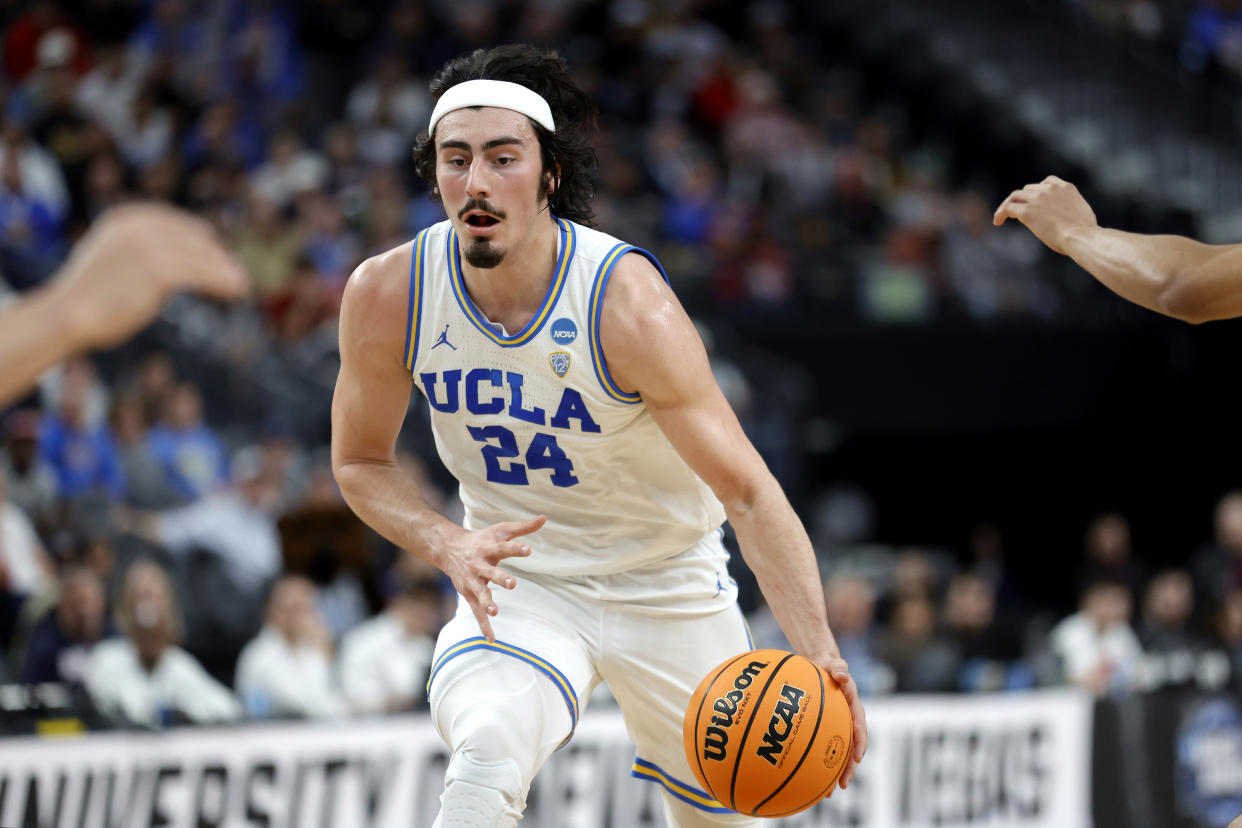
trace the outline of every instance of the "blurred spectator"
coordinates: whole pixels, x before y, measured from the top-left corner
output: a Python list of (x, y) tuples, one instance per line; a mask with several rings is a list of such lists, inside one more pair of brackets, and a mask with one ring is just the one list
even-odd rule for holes
[(54, 269), (56, 261), (62, 253), (62, 228), (68, 202), (65, 182), (55, 160), (33, 144), (24, 143), (20, 132), (9, 130), (0, 146), (0, 264), (8, 281), (16, 287), (25, 288), (41, 282)]
[(1232, 685), (1236, 692), (1242, 692), (1242, 590), (1236, 590), (1227, 594), (1219, 606), (1214, 619), (1217, 641), (1223, 648), (1229, 660)]
[(301, 245), (299, 237), (287, 223), (276, 203), (260, 195), (254, 195), (250, 198), (247, 220), (236, 241), (238, 255), (251, 275), (258, 301), (266, 301), (270, 296), (286, 287), (298, 258)]
[(176, 372), (174, 364), (168, 354), (160, 351), (155, 351), (144, 355), (138, 365), (133, 381), (134, 391), (139, 397), (142, 407), (142, 418), (146, 426), (156, 423), (162, 416), (176, 383)]
[[(328, 175), (323, 189), (341, 202), (350, 218), (357, 216), (366, 197), (364, 192), (368, 178), (377, 168), (367, 164), (359, 155), (356, 130), (350, 123), (341, 121), (333, 124), (326, 129), (323, 144), (325, 157), (328, 162)], [(392, 188), (399, 200), (405, 201), (396, 173), (379, 168), (380, 172), (376, 177)]]
[[(153, 0), (149, 5), (149, 15), (133, 33), (128, 42), (128, 56), (144, 75), (153, 67), (166, 62), (177, 65), (181, 81), (188, 83), (205, 68), (203, 62), (214, 45), (211, 41), (210, 23), (215, 22), (209, 15), (191, 14), (190, 4), (179, 0)], [(227, 4), (218, 4), (217, 15), (228, 8)]]
[(95, 571), (85, 565), (69, 564), (59, 576), (60, 594), (56, 605), (47, 611), (35, 625), (29, 636), (21, 680), (30, 683), (53, 682), (80, 684), (84, 681), (87, 661), (92, 650), (99, 641), (115, 634), (113, 623), (107, 616), (103, 584)]
[[(408, 145), (420, 129), (425, 128), (431, 111), (431, 97), (424, 84), (417, 82), (409, 76), (405, 57), (398, 51), (389, 51), (380, 57), (372, 74), (361, 81), (350, 93), (346, 110), (350, 119), (362, 135), (369, 134), (381, 124), (389, 125), (396, 133), (396, 137)], [(401, 158), (372, 146), (373, 153), (363, 153), (376, 163), (393, 163)]]
[(275, 122), (282, 113), (304, 89), (305, 67), (300, 46), (295, 37), (294, 22), (295, 6), (273, 2), (250, 2), (227, 9), (232, 12), (223, 36), (226, 59), (222, 69), (224, 90), (243, 103), (244, 107)]
[(1191, 568), (1196, 590), (1201, 598), (1211, 602), (1220, 602), (1225, 595), (1242, 588), (1242, 491), (1231, 491), (1223, 496), (1217, 503), (1214, 520), (1215, 537), (1213, 542), (1198, 550), (1192, 559)]
[(923, 693), (932, 692), (948, 692), (956, 689), (961, 660), (952, 644), (937, 631), (935, 606), (929, 598), (916, 592), (907, 592), (899, 598), (893, 608), (888, 628), (883, 634), (879, 649), (880, 657), (896, 672), (896, 691), (901, 692)]
[(10, 79), (21, 80), (38, 67), (41, 55), (51, 51), (63, 52), (78, 74), (84, 71), (89, 64), (90, 57), (85, 39), (67, 18), (62, 3), (52, 0), (34, 0), (26, 10), (9, 25), (3, 39), (4, 70)]
[(284, 209), (301, 194), (319, 190), (326, 180), (328, 172), (326, 161), (321, 155), (305, 148), (297, 134), (290, 130), (283, 130), (276, 133), (270, 141), (267, 161), (251, 173), (251, 185), (253, 193), (278, 208)]
[(339, 668), (343, 690), (354, 713), (364, 715), (389, 713), (425, 707), (426, 702), (425, 687), (429, 674), (436, 636), (442, 623), (439, 572), (428, 567), (417, 568), (399, 563), (390, 569), (386, 585), (388, 602), (383, 612), (348, 631), (343, 638), (340, 649)]
[(176, 490), (168, 485), (163, 463), (156, 455), (147, 439), (147, 422), (144, 416), (143, 400), (137, 392), (120, 394), (115, 401), (112, 413), (111, 424), (125, 481), (125, 499), (129, 504), (144, 509), (164, 509), (182, 502)]
[(139, 168), (144, 168), (157, 162), (166, 156), (172, 144), (174, 124), (172, 114), (158, 105), (155, 86), (149, 83), (142, 86), (129, 103), (124, 115), (115, 119), (115, 135), (122, 154), (130, 165)]
[(928, 322), (937, 308), (938, 289), (933, 280), (933, 238), (922, 229), (910, 225), (893, 227), (889, 232), (882, 247), (874, 252), (860, 270), (858, 292), (861, 305), (860, 309), (866, 318), (879, 323), (905, 322), (903, 323)]
[(198, 388), (190, 382), (182, 382), (173, 387), (165, 404), (161, 423), (150, 430), (147, 438), (150, 451), (163, 465), (168, 485), (181, 497), (188, 500), (194, 500), (209, 494), (228, 481), (228, 462), (225, 448), (211, 427), (204, 421), (202, 397)]
[(58, 224), (68, 212), (69, 196), (62, 173), (53, 155), (35, 142), (18, 122), (10, 121), (3, 131), (3, 137), (0, 141), (0, 170), (4, 170), (3, 188), (5, 193), (25, 200), (34, 211), (37, 205), (38, 221), (50, 224)]
[(998, 609), (996, 592), (989, 582), (972, 573), (960, 573), (953, 578), (946, 592), (944, 614), (946, 632), (956, 646), (962, 663), (958, 679), (958, 689), (970, 692), (990, 692), (1002, 690), (1027, 689), (1033, 686), (1035, 681), (1033, 673), (1022, 660), (1023, 652), (1019, 620)]
[(892, 670), (879, 659), (879, 637), (874, 626), (875, 595), (873, 586), (864, 578), (847, 574), (838, 574), (829, 578), (825, 585), (829, 622), (842, 656), (847, 662), (861, 694), (867, 695), (892, 692), (896, 679)]
[(178, 646), (182, 633), (179, 610), (170, 579), (162, 567), (152, 561), (138, 561), (127, 571), (117, 611), (117, 624), (124, 636), (103, 641), (94, 646), (86, 665), (85, 684), (98, 710), (117, 723), (159, 728), (183, 719), (198, 723), (229, 721), (239, 718), (242, 708), (228, 689), (212, 679), (192, 657)]
[(133, 99), (137, 96), (141, 83), (139, 68), (127, 55), (124, 49), (115, 44), (107, 44), (97, 51), (95, 66), (78, 82), (74, 94), (74, 100), (80, 111), (90, 116), (116, 138), (124, 132)]
[(299, 201), (300, 228), (305, 253), (310, 257), (324, 282), (338, 294), (343, 290), (344, 282), (358, 262), (361, 249), (358, 239), (346, 225), (340, 205), (332, 197), (320, 192), (306, 192)]
[(1138, 625), (1139, 638), (1145, 653), (1144, 671), (1149, 688), (1196, 685), (1209, 689), (1217, 689), (1228, 680), (1230, 669), (1221, 653), (1210, 648), (1208, 642), (1193, 628), (1194, 596), (1191, 578), (1185, 571), (1174, 569), (1162, 572), (1155, 576), (1147, 588)]
[(254, 597), (280, 569), (282, 558), (274, 511), (278, 504), (279, 486), (263, 474), (261, 457), (256, 449), (246, 449), (239, 453), (233, 465), (232, 485), (188, 505), (168, 510), (139, 521), (136, 527), (144, 536), (179, 556), (185, 556), (196, 550), (207, 552), (219, 562), (231, 583), (242, 595)]
[(113, 500), (122, 499), (124, 492), (124, 480), (115, 442), (107, 424), (89, 421), (87, 405), (94, 374), (85, 360), (75, 360), (66, 367), (60, 387), (57, 412), (44, 417), (39, 442), (40, 453), (56, 470), (60, 498), (72, 498), (94, 494), (102, 494)]
[(1102, 580), (1089, 585), (1081, 598), (1081, 610), (1058, 623), (1050, 633), (1050, 645), (1061, 661), (1064, 677), (1068, 683), (1091, 690), (1097, 694), (1122, 694), (1145, 687), (1142, 647), (1130, 624), (1132, 593), (1126, 583)]
[(1181, 51), (1183, 63), (1194, 72), (1227, 72), (1236, 77), (1242, 77), (1242, 0), (1199, 0), (1194, 11), (1186, 25), (1186, 32)]
[(4, 453), (0, 460), (0, 470), (6, 479), (9, 500), (21, 508), (37, 526), (48, 526), (57, 509), (58, 480), (56, 470), (38, 453), (39, 415), (32, 409), (19, 409), (12, 412), (4, 422)]
[(1100, 515), (1091, 520), (1087, 527), (1084, 538), (1084, 559), (1074, 576), (1075, 597), (1080, 600), (1084, 592), (1092, 585), (1102, 581), (1109, 581), (1124, 584), (1132, 595), (1138, 594), (1145, 578), (1142, 566), (1132, 558), (1131, 531), (1129, 522), (1121, 513), (1109, 512)]
[(0, 653), (6, 652), (30, 621), (33, 612), (38, 612), (38, 605), (32, 602), (46, 597), (53, 582), (53, 569), (41, 542), (25, 513), (6, 497), (4, 476), (0, 473)]
[(347, 710), (345, 701), (334, 687), (332, 665), (332, 640), (315, 609), (315, 588), (309, 580), (300, 575), (285, 575), (274, 583), (268, 600), (263, 629), (242, 651), (238, 662), (236, 688), (252, 718), (286, 717), (324, 718), (344, 715)]
[(133, 199), (133, 194), (128, 188), (125, 171), (121, 158), (111, 148), (104, 148), (94, 153), (88, 162), (85, 175), (83, 203), (79, 210), (79, 218), (88, 221), (94, 221), (110, 208), (119, 206)]
[(183, 150), (186, 163), (196, 170), (223, 169), (238, 167), (255, 168), (262, 162), (266, 148), (262, 124), (241, 115), (235, 102), (226, 98), (213, 101), (206, 106), (186, 136)]

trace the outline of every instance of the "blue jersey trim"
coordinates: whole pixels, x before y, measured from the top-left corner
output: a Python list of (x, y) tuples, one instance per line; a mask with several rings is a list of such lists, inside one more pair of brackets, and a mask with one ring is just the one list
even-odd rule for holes
[(617, 385), (609, 373), (601, 344), (599, 332), (603, 301), (607, 288), (607, 284), (616, 265), (626, 253), (634, 252), (643, 255), (654, 265), (664, 280), (669, 283), (668, 276), (654, 255), (647, 251), (621, 242), (612, 248), (604, 258), (596, 274), (591, 294), (588, 328), (593, 367), (600, 385), (610, 397), (622, 403), (637, 404), (642, 401), (639, 394), (626, 392)]
[(410, 273), (410, 281), (407, 320), (406, 354), (405, 363), (406, 369), (412, 372), (415, 359), (418, 352), (419, 332), (421, 317), (422, 291), (427, 230), (423, 230), (416, 238), (412, 251)]
[(636, 758), (631, 769), (631, 775), (636, 778), (659, 783), (671, 795), (705, 812), (721, 814), (730, 814), (736, 812), (719, 802), (706, 792), (672, 777), (657, 765), (641, 758)]
[(531, 341), (540, 331), (550, 316), (563, 290), (576, 248), (576, 233), (571, 223), (560, 219), (556, 219), (560, 232), (560, 250), (553, 280), (538, 311), (521, 331), (513, 335), (505, 336), (498, 333), (474, 304), (467, 291), (462, 276), (459, 245), (456, 232), (451, 227), (446, 238), (446, 254), (453, 293), (462, 311), (475, 327), (494, 343), (503, 347), (516, 347)]
[(557, 668), (549, 662), (529, 651), (501, 641), (490, 642), (485, 638), (480, 636), (461, 641), (447, 649), (433, 665), (427, 684), (426, 690), (429, 698), (432, 684), (436, 676), (446, 663), (466, 652), (481, 649), (487, 649), (511, 656), (530, 664), (550, 678), (561, 693), (569, 710), (571, 718), (571, 736), (576, 727), (579, 715), (579, 705), (575, 690), (566, 676)]

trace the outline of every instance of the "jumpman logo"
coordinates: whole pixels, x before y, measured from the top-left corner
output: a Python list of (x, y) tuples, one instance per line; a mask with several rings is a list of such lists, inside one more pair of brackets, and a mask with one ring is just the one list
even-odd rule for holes
[(717, 591), (713, 597), (716, 597), (724, 591), (723, 585), (719, 577), (719, 575), (717, 572)]
[(444, 331), (439, 336), (437, 340), (430, 350), (433, 350), (441, 345), (446, 345), (455, 351), (456, 347), (447, 339), (447, 332), (450, 326), (446, 324)]

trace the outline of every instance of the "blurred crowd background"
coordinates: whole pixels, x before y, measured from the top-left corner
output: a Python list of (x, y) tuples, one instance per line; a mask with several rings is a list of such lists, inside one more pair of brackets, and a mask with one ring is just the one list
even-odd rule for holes
[[(519, 40), (557, 48), (599, 104), (597, 221), (604, 230), (657, 253), (705, 337), (721, 387), (808, 525), (821, 557), (832, 624), (863, 693), (984, 691), (1075, 684), (1106, 696), (1178, 686), (1242, 688), (1242, 506), (1229, 382), (1231, 326), (1201, 338), (1120, 301), (1012, 223), (995, 230), (990, 213), (1008, 191), (1054, 171), (1078, 182), (1106, 221), (1223, 239), (1242, 227), (1242, 160), (1233, 158), (1242, 128), (1242, 1), (1072, 0), (1002, 4), (962, 0), (665, 0), (0, 0), (0, 292), (8, 299), (41, 284), (100, 213), (134, 198), (170, 201), (207, 217), (232, 244), (255, 281), (250, 300), (226, 307), (182, 296), (132, 344), (63, 364), (0, 420), (0, 723), (22, 733), (41, 710), (66, 708), (93, 727), (277, 717), (331, 717), (419, 709), (435, 634), (455, 605), (450, 585), (364, 528), (343, 504), (328, 466), (329, 404), (338, 364), (335, 321), (342, 287), (355, 265), (444, 217), (413, 170), (410, 147), (429, 116), (428, 77), (447, 59), (474, 48)], [(461, 514), (416, 397), (402, 441), (402, 462), (446, 515)], [(782, 646), (781, 634), (745, 570), (735, 572), (758, 646)]]

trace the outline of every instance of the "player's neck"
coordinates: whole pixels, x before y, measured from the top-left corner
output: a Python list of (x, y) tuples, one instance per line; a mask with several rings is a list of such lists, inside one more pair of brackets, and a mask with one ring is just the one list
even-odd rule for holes
[(493, 268), (475, 268), (463, 259), (461, 265), (465, 285), (474, 303), (490, 322), (501, 324), (510, 335), (521, 330), (540, 308), (553, 278), (558, 254), (558, 226), (550, 214), (546, 210), (536, 216), (529, 234), (517, 244), (509, 247), (501, 264)]

